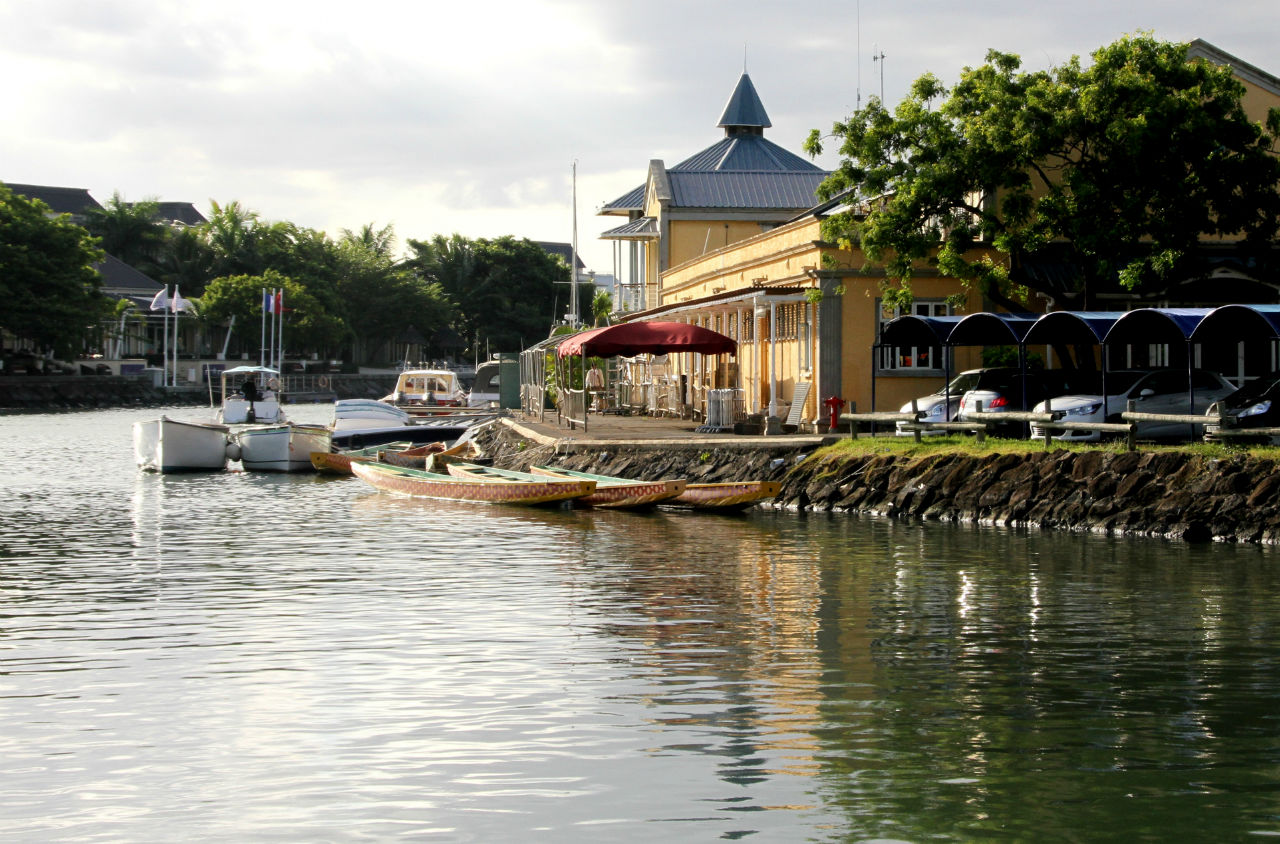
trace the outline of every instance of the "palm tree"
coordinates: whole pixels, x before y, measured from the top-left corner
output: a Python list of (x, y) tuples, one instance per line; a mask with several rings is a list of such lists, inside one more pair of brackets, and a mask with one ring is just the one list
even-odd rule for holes
[(602, 289), (597, 289), (592, 299), (591, 308), (594, 326), (609, 325), (609, 315), (613, 309), (613, 302), (611, 293)]
[(102, 208), (91, 208), (86, 213), (86, 229), (101, 240), (102, 250), (141, 271), (149, 273), (153, 270), (162, 250), (167, 229), (159, 220), (159, 206), (157, 200), (149, 199), (134, 203), (125, 202), (119, 192), (115, 192)]

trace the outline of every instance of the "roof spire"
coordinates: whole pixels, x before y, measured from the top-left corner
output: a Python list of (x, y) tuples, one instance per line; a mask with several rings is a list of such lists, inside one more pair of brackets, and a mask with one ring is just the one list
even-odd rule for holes
[(745, 69), (726, 105), (718, 126), (726, 129), (726, 136), (737, 134), (763, 134), (763, 129), (772, 125)]

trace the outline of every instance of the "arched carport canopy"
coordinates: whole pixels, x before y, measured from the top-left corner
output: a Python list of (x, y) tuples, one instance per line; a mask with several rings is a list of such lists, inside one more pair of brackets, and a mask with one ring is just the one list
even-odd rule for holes
[(1233, 305), (1220, 306), (1214, 309), (1202, 319), (1192, 332), (1189, 339), (1194, 342), (1251, 339), (1280, 339), (1280, 305)]
[(1142, 308), (1126, 312), (1118, 317), (1102, 340), (1108, 345), (1131, 343), (1143, 343), (1160, 342), (1173, 343), (1178, 341), (1187, 342), (1200, 324), (1213, 309), (1201, 308)]
[(1130, 311), (1052, 312), (1043, 315), (982, 312), (965, 316), (929, 317), (910, 315), (898, 317), (885, 325), (879, 342), (882, 346), (1047, 344), (1062, 343), (1098, 343), (1200, 342), (1207, 339), (1280, 339), (1280, 305), (1254, 305), (1232, 304), (1213, 308), (1143, 308)]
[(1112, 326), (1123, 312), (1085, 312), (1058, 311), (1045, 314), (1037, 318), (1023, 339), (1025, 344), (1100, 344)]
[(980, 312), (963, 317), (952, 329), (947, 341), (948, 345), (1016, 345), (1024, 342), (1024, 337), (1037, 320), (1038, 314), (1000, 314), (985, 312)]
[[(1100, 345), (1104, 348), (1102, 376), (1106, 380), (1106, 346), (1181, 343), (1187, 350), (1188, 373), (1192, 367), (1191, 345), (1205, 342), (1280, 341), (1280, 304), (1232, 304), (1211, 308), (1142, 308), (1129, 311), (1055, 312), (1039, 315), (983, 312), (962, 317), (926, 317), (907, 314), (885, 324), (876, 347), (988, 345), (1018, 344), (1020, 364), (1024, 368), (1027, 345)], [(873, 368), (872, 402), (875, 406), (875, 368)], [(950, 381), (950, 362), (944, 357), (946, 376)]]

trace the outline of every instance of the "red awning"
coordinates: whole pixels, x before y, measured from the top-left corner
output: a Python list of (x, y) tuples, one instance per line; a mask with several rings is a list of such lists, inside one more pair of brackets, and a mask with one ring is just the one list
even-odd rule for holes
[(574, 335), (558, 346), (558, 356), (564, 357), (581, 355), (607, 357), (620, 355), (630, 356), (642, 353), (661, 354), (673, 352), (694, 352), (706, 354), (736, 353), (737, 342), (722, 334), (699, 326), (676, 322), (636, 322), (594, 329)]

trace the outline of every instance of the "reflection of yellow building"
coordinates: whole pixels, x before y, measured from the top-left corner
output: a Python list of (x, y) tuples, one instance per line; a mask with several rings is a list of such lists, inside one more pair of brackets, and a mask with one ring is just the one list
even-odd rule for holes
[[(946, 362), (938, 348), (872, 350), (882, 324), (899, 314), (882, 310), (879, 295), (884, 271), (868, 265), (861, 252), (841, 250), (823, 239), (820, 227), (825, 216), (844, 210), (841, 199), (818, 205), (815, 192), (826, 173), (764, 138), (769, 121), (749, 78), (744, 73), (721, 119), (726, 138), (672, 168), (651, 161), (645, 184), (603, 206), (601, 214), (625, 216), (628, 222), (601, 235), (629, 250), (630, 260), (618, 262), (632, 281), (620, 304), (630, 318), (687, 321), (724, 333), (739, 342), (738, 356), (704, 359), (696, 355), (673, 355), (668, 371), (688, 384), (684, 399), (696, 414), (704, 409), (707, 389), (742, 389), (747, 412), (787, 417), (793, 398), (807, 392), (802, 411), (792, 417), (808, 422), (827, 418), (823, 400), (835, 395), (863, 410), (875, 410), (894, 409), (941, 386), (944, 374), (982, 365), (980, 347), (957, 347)], [(1112, 308), (1169, 304), (1210, 306), (1230, 301), (1277, 301), (1277, 290), (1224, 263), (1209, 278), (1189, 279), (1175, 290), (1178, 300), (1113, 303)], [(937, 316), (995, 310), (975, 292), (964, 295), (960, 282), (923, 265), (912, 279), (914, 315)], [(1197, 40), (1190, 49), (1192, 58), (1230, 65), (1246, 87), (1245, 109), (1257, 121), (1280, 102), (1280, 80)], [(1070, 306), (1040, 298), (1028, 303), (1030, 310)], [(1052, 271), (1051, 267), (1028, 267), (1023, 272)]]

